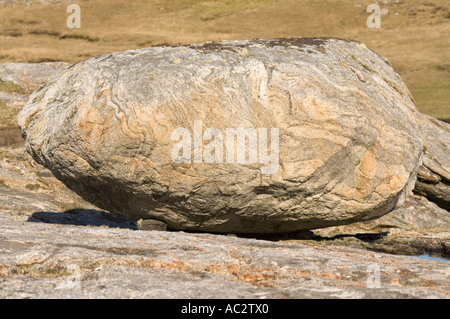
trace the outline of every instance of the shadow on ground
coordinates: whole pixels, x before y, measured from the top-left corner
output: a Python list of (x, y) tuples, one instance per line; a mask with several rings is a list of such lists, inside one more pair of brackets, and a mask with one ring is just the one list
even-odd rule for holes
[[(36, 222), (56, 224), (64, 224), (68, 225), (101, 227), (116, 228), (126, 228), (136, 230), (140, 229), (136, 220), (103, 211), (88, 209), (73, 209), (63, 212), (35, 212), (28, 218), (28, 222)], [(346, 238), (352, 238), (367, 242), (372, 242), (382, 238), (388, 234), (388, 232), (372, 233), (361, 233), (352, 235), (348, 234), (340, 234), (330, 237), (326, 237), (315, 235), (312, 231), (304, 230), (294, 232), (275, 234), (232, 234), (238, 237), (272, 241), (295, 240), (330, 241)], [(175, 231), (177, 230), (166, 229), (169, 231)], [(184, 231), (189, 232), (195, 233), (195, 231)]]
[(137, 221), (132, 219), (102, 211), (86, 209), (74, 209), (63, 212), (35, 212), (28, 219), (29, 222), (39, 222), (55, 224), (61, 224), (83, 226), (108, 227), (109, 228), (126, 228), (136, 230), (137, 228)]
[(434, 257), (444, 258), (446, 260), (450, 260), (450, 241), (445, 237), (441, 238), (432, 236), (408, 236), (407, 234), (395, 233), (391, 233), (386, 231), (373, 233), (339, 234), (331, 236), (320, 236), (309, 230), (282, 234), (268, 235), (255, 234), (249, 235), (236, 235), (239, 237), (253, 238), (274, 241), (292, 241), (307, 245), (318, 246), (337, 246), (361, 249), (366, 250), (397, 255), (419, 256), (428, 255)]
[(390, 232), (368, 233), (346, 234), (338, 234), (334, 236), (324, 236), (316, 235), (313, 231), (307, 230), (303, 230), (299, 231), (286, 233), (274, 234), (240, 234), (236, 236), (241, 237), (254, 238), (258, 239), (274, 241), (285, 240), (302, 240), (325, 241), (332, 241), (345, 238), (354, 238), (366, 242), (372, 242), (380, 239), (388, 235)]
[[(341, 246), (391, 254), (400, 255), (420, 256), (425, 254), (431, 256), (443, 258), (449, 261), (450, 257), (450, 244), (446, 238), (438, 238), (426, 236), (412, 236), (391, 234), (388, 232), (368, 233), (346, 234), (339, 234), (332, 236), (321, 236), (317, 235), (312, 231), (305, 230), (290, 233), (276, 234), (220, 234), (223, 235), (231, 235), (243, 238), (248, 238), (271, 241), (292, 241), (307, 245), (318, 246)], [(86, 209), (73, 209), (63, 212), (35, 212), (28, 219), (29, 222), (39, 222), (43, 223), (114, 228), (122, 228), (136, 230), (141, 229), (136, 220), (103, 211)], [(196, 233), (192, 231), (184, 231), (190, 233)], [(177, 230), (166, 229), (169, 231), (175, 231)]]

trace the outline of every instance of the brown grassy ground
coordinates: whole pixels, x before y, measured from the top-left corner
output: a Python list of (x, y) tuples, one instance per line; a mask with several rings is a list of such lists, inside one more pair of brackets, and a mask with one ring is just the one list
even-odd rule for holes
[(177, 44), (232, 39), (281, 37), (330, 36), (360, 40), (382, 55), (389, 58), (394, 68), (403, 78), (416, 100), (419, 110), (439, 118), (450, 118), (450, 0), (384, 0), (379, 2), (384, 12), (381, 19), (381, 29), (369, 29), (366, 25), (366, 20), (369, 15), (366, 11), (367, 4), (377, 2), (373, 0), (222, 0), (174, 0), (170, 1), (156, 0), (91, 0), (87, 1), (78, 0), (81, 10), (81, 29), (68, 29), (66, 25), (68, 1), (64, 1), (60, 4), (0, 5), (0, 62), (78, 61), (99, 54), (114, 51), (168, 44)]

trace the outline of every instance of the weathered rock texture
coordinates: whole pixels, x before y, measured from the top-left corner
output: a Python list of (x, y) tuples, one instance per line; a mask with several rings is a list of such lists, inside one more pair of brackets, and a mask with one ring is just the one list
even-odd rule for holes
[[(31, 96), (28, 104), (19, 115), (19, 123), (26, 139), (27, 150), (38, 162), (43, 164), (70, 188), (92, 203), (111, 212), (136, 218), (155, 219), (165, 222), (170, 228), (219, 232), (281, 232), (345, 224), (380, 217), (400, 205), (413, 187), (422, 156), (423, 144), (414, 103), (404, 83), (384, 59), (359, 42), (316, 38), (237, 41), (177, 47), (161, 47), (114, 53), (93, 58), (75, 65)], [(261, 175), (261, 164), (213, 163), (173, 163), (171, 152), (176, 142), (170, 139), (175, 128), (186, 128), (193, 133), (195, 120), (201, 120), (204, 128), (217, 128), (223, 132), (229, 128), (279, 128), (279, 168), (275, 174)]]
[[(34, 91), (69, 67), (71, 63), (59, 62), (53, 62), (49, 63), (0, 63), (0, 85), (0, 102), (0, 147), (5, 146), (9, 146), (18, 147), (24, 144), (20, 131), (17, 125), (16, 116), (26, 103), (32, 91)], [(5, 88), (5, 84), (10, 85), (6, 93), (1, 90)], [(16, 87), (11, 91), (11, 84)]]
[(424, 144), (425, 148), (424, 152), (423, 163), (418, 172), (417, 180), (414, 192), (422, 195), (446, 210), (450, 212), (450, 125), (426, 115), (422, 115), (421, 119), (423, 127)]
[(46, 62), (42, 63), (4, 63), (0, 64), (0, 81), (9, 82), (13, 82), (18, 85), (19, 85), (26, 91), (33, 91), (37, 89), (70, 66), (70, 63), (62, 62)]
[[(311, 246), (296, 242), (286, 243), (207, 234), (189, 234), (182, 232), (149, 232), (132, 230), (22, 222), (6, 222), (0, 224), (0, 298), (450, 298), (450, 271), (449, 262), (423, 259), (405, 256), (395, 256), (344, 247)], [(378, 275), (379, 282), (373, 279)]]

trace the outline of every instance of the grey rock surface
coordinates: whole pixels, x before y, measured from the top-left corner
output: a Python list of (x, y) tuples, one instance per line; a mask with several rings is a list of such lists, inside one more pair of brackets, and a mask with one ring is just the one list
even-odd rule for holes
[(54, 77), (59, 75), (62, 71), (68, 68), (72, 64), (64, 62), (45, 62), (41, 63), (0, 63), (0, 81), (9, 82), (13, 82), (16, 84), (21, 86), (26, 92), (31, 92), (39, 88)]
[(90, 210), (98, 208), (86, 202), (56, 179), (49, 171), (42, 166), (38, 164), (26, 153), (25, 149), (23, 145), (20, 147), (0, 147), (0, 223), (5, 220), (26, 221), (34, 212), (63, 212), (77, 208)]
[[(169, 228), (218, 232), (265, 233), (282, 232), (345, 224), (377, 218), (402, 205), (407, 194), (412, 190), (421, 161), (423, 144), (417, 112), (409, 92), (399, 76), (382, 57), (355, 41), (315, 38), (236, 41), (177, 47), (160, 47), (107, 54), (78, 63), (32, 95), (28, 104), (19, 115), (19, 124), (26, 138), (26, 148), (35, 160), (49, 168), (57, 178), (88, 201), (103, 209), (133, 218), (154, 219), (165, 222)], [(262, 163), (175, 163), (171, 155), (175, 142), (171, 135), (178, 127), (194, 132), (194, 121), (202, 121), (203, 128), (217, 128), (223, 132), (230, 128), (279, 128), (279, 169), (273, 174), (262, 174)]]
[(351, 225), (340, 227), (341, 230), (349, 230), (352, 228), (363, 229), (367, 231), (386, 231), (396, 229), (426, 233), (450, 232), (450, 212), (438, 206), (424, 197), (419, 195), (410, 195), (406, 200), (403, 206), (398, 208), (391, 212), (377, 219), (361, 223), (356, 223)]
[(33, 212), (46, 211), (59, 211), (60, 207), (53, 197), (47, 194), (38, 194), (4, 187), (0, 187), (0, 209), (2, 213), (1, 220), (3, 221), (7, 218), (14, 219), (18, 217), (17, 215), (27, 216)]
[(414, 192), (424, 196), (446, 210), (450, 212), (450, 125), (424, 114), (421, 118), (425, 150), (423, 160), (423, 164), (419, 170), (416, 184)]
[(294, 242), (277, 242), (208, 234), (188, 234), (183, 232), (147, 231), (114, 228), (92, 227), (10, 221), (0, 224), (0, 298), (450, 298), (450, 262), (403, 256), (395, 256), (346, 247), (310, 245)]
[(29, 95), (26, 95), (11, 93), (0, 92), (0, 100), (4, 101), (7, 105), (13, 107), (13, 108), (22, 109), (25, 105), (28, 99)]

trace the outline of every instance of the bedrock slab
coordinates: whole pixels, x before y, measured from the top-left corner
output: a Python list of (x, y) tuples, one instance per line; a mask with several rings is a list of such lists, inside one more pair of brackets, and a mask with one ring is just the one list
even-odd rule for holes
[(92, 227), (6, 221), (0, 225), (0, 298), (450, 298), (450, 262), (430, 260), (413, 257), (392, 255), (345, 247), (304, 244), (296, 242), (277, 242), (209, 234), (191, 234), (183, 232), (145, 231), (115, 228)]

